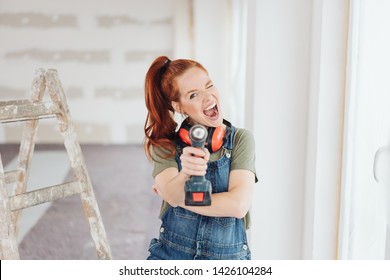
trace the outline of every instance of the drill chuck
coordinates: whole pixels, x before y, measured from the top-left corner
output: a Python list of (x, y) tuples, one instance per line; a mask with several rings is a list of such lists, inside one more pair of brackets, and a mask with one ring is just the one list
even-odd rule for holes
[(192, 146), (197, 147), (199, 147), (203, 148), (208, 135), (207, 129), (202, 125), (196, 125), (192, 126), (189, 132), (189, 136), (192, 143)]

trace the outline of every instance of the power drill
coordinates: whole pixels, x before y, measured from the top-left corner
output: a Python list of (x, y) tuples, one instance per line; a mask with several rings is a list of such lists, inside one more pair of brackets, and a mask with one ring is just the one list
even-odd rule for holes
[[(211, 205), (211, 196), (212, 190), (211, 183), (203, 176), (191, 176), (189, 180), (185, 184), (185, 205), (190, 206), (206, 206)], [(191, 141), (193, 147), (203, 148), (208, 135), (207, 129), (202, 125), (195, 125), (191, 127), (189, 133), (189, 137)]]

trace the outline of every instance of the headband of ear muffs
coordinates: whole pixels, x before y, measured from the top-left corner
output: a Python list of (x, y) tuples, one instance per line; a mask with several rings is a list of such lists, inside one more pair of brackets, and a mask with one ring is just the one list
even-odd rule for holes
[[(209, 127), (208, 130), (208, 134), (205, 146), (209, 151), (210, 153), (218, 151), (222, 146), (224, 144), (224, 140), (230, 133), (230, 129), (231, 125), (228, 121), (224, 120), (224, 124), (228, 125), (227, 126), (227, 129), (226, 134), (224, 129), (222, 126), (216, 127)], [(190, 123), (189, 125), (187, 118), (186, 120), (184, 120), (178, 132), (179, 137), (181, 141), (188, 145), (191, 145), (191, 141), (189, 137), (189, 131), (191, 127)]]

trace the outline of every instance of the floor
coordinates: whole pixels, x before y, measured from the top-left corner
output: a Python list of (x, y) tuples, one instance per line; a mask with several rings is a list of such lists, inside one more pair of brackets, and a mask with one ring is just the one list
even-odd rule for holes
[[(150, 240), (158, 234), (159, 222), (157, 218), (161, 203), (160, 199), (152, 191), (151, 165), (147, 160), (144, 152), (141, 146), (131, 145), (98, 145), (90, 144), (81, 146), (82, 150), (106, 231), (112, 254), (113, 259), (127, 260), (141, 260), (146, 258), (148, 254), (147, 250)], [(79, 195), (69, 197), (23, 210), (19, 240), (19, 250), (21, 258), (32, 260), (36, 259), (47, 260), (97, 259), (96, 251), (89, 230), (89, 226), (85, 218)], [(36, 144), (28, 184), (28, 190), (44, 187), (69, 181), (73, 179), (73, 174), (70, 168), (66, 152), (63, 145), (45, 144)], [(0, 151), (5, 171), (13, 170), (16, 166), (19, 144), (1, 144)], [(7, 186), (10, 193), (12, 186)]]

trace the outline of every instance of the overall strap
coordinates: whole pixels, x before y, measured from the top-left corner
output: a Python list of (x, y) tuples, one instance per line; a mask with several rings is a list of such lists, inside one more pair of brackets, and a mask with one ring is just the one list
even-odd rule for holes
[(223, 122), (226, 126), (226, 134), (225, 136), (223, 148), (226, 150), (232, 150), (233, 148), (234, 141), (234, 137), (236, 130), (236, 128), (235, 127), (231, 125), (231, 123), (224, 119)]

